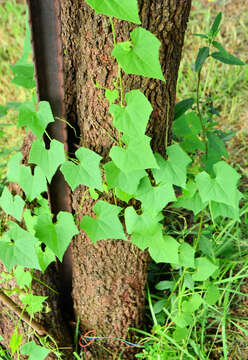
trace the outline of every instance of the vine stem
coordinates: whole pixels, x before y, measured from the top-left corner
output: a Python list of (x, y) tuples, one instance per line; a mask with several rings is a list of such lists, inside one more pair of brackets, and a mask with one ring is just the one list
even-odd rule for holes
[(5, 305), (19, 316), (21, 316), (22, 320), (24, 321), (34, 329), (40, 336), (49, 335), (48, 331), (40, 324), (35, 320), (30, 317), (28, 313), (24, 312), (22, 308), (18, 305), (9, 297), (2, 291), (0, 291), (0, 299), (3, 303)]
[(200, 217), (200, 222), (199, 229), (198, 231), (196, 240), (194, 245), (194, 249), (196, 250), (198, 246), (201, 232), (202, 232), (203, 219), (203, 215), (204, 213), (202, 209)]
[(181, 282), (184, 278), (185, 272), (186, 272), (186, 268), (184, 268), (180, 277), (176, 283), (171, 291), (171, 293), (169, 297), (168, 296), (168, 300), (169, 302), (173, 294), (177, 288), (180, 284)]
[(201, 125), (202, 129), (203, 139), (205, 145), (206, 159), (207, 161), (208, 157), (208, 146), (206, 132), (206, 128), (203, 121), (202, 116), (201, 110), (200, 107), (200, 91), (201, 73), (201, 68), (198, 73), (197, 82), (197, 87), (196, 91), (197, 97), (197, 109)]
[[(124, 106), (123, 101), (123, 86), (122, 77), (121, 68), (119, 64), (118, 65), (118, 75), (120, 90), (120, 98), (121, 96), (120, 104), (122, 108)], [(113, 37), (113, 41), (114, 47), (117, 45), (115, 29), (112, 17), (109, 17), (112, 30)]]
[(47, 136), (50, 141), (52, 141), (52, 139), (49, 135), (47, 131), (45, 130), (44, 132), (46, 136)]
[(168, 102), (166, 113), (166, 127), (165, 142), (165, 151), (167, 151), (168, 142), (169, 128), (169, 115), (170, 109), (170, 105)]
[[(119, 64), (118, 65), (118, 77), (119, 81), (120, 97), (120, 106), (123, 107), (124, 107), (124, 103), (123, 99), (124, 99), (123, 93), (124, 93), (122, 77), (121, 68)], [(117, 45), (115, 29), (113, 19), (112, 17), (109, 17), (112, 30), (113, 40), (114, 47)], [(118, 131), (119, 144), (121, 148), (122, 146), (121, 135), (119, 130)]]

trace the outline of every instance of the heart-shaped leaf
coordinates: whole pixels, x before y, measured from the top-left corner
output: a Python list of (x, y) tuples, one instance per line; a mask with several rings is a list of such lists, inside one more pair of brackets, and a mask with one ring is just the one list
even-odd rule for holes
[(152, 169), (153, 174), (155, 179), (157, 183), (164, 183), (176, 185), (181, 187), (185, 187), (186, 183), (187, 167), (191, 162), (190, 158), (182, 149), (179, 144), (174, 144), (176, 145), (169, 146), (167, 149), (168, 160), (166, 160), (159, 154), (155, 154), (156, 159), (160, 169)]
[(121, 239), (126, 240), (126, 237), (124, 233), (123, 228), (119, 219), (118, 215), (123, 208), (108, 203), (100, 200), (94, 205), (93, 210), (98, 217), (95, 219), (88, 216), (83, 217), (80, 225), (83, 230), (87, 233), (93, 243), (99, 240), (116, 239)]
[(110, 189), (114, 188), (118, 188), (125, 192), (129, 194), (134, 194), (136, 191), (138, 186), (141, 179), (147, 175), (147, 173), (143, 170), (138, 170), (133, 172), (125, 173), (120, 170), (114, 163), (112, 160), (104, 165), (104, 168), (106, 176), (108, 187)]
[(17, 182), (21, 186), (25, 193), (28, 200), (32, 201), (42, 193), (47, 191), (47, 186), (46, 179), (41, 169), (37, 166), (34, 170), (34, 175), (32, 175), (30, 167), (19, 164), (22, 158), (22, 153), (17, 153), (12, 157), (8, 163), (8, 168), (7, 177), (9, 181)]
[(5, 187), (0, 198), (0, 205), (5, 212), (5, 213), (10, 215), (12, 216), (19, 221), (21, 221), (23, 210), (25, 203), (23, 199), (20, 196), (16, 195), (12, 197), (11, 193), (10, 192), (7, 187)]
[(148, 177), (144, 177), (141, 181), (139, 186), (134, 196), (134, 197), (142, 202), (142, 210), (149, 212), (155, 216), (170, 202), (176, 200), (176, 199), (173, 187), (170, 183), (162, 184), (156, 186), (152, 186)]
[(158, 168), (155, 158), (151, 149), (150, 144), (151, 139), (146, 136), (141, 137), (143, 138), (137, 139), (133, 138), (128, 140), (127, 149), (122, 148), (117, 146), (113, 146), (110, 151), (110, 156), (114, 162), (117, 167), (121, 169), (122, 172), (127, 173), (139, 170), (142, 170), (150, 168)]
[(54, 224), (49, 214), (43, 214), (39, 216), (35, 225), (36, 237), (42, 242), (48, 246), (59, 259), (61, 262), (65, 252), (71, 240), (74, 235), (78, 234), (78, 230), (74, 222), (72, 214), (67, 212), (60, 212), (57, 217), (57, 223)]
[(149, 78), (154, 78), (159, 79), (165, 81), (161, 68), (159, 60), (159, 49), (161, 44), (159, 40), (150, 32), (140, 27), (133, 30), (130, 35), (131, 37), (132, 43), (117, 43), (112, 53), (112, 54), (116, 59), (125, 72), (125, 73), (130, 74), (142, 75)]
[(211, 178), (205, 171), (197, 175), (196, 181), (202, 201), (205, 202), (213, 200), (213, 201), (226, 204), (234, 208), (237, 208), (239, 203), (240, 197), (240, 193), (237, 189), (237, 182), (240, 176), (233, 168), (224, 161), (220, 161), (213, 166), (214, 173), (216, 174), (216, 178)]
[(51, 182), (52, 178), (56, 171), (59, 166), (60, 165), (65, 162), (65, 158), (64, 145), (60, 142), (56, 140), (52, 140), (50, 143), (50, 150), (45, 149), (45, 143), (41, 140), (37, 140), (32, 143), (32, 146), (29, 155), (29, 163), (33, 163), (37, 165), (41, 168), (49, 183)]
[(131, 137), (139, 137), (144, 135), (150, 115), (153, 109), (150, 103), (146, 97), (141, 91), (137, 90), (133, 90), (128, 92), (125, 97), (127, 105), (125, 108), (115, 104), (110, 106), (109, 111), (113, 116), (114, 120), (113, 124), (118, 130), (126, 134)]
[(17, 265), (21, 265), (25, 267), (32, 268), (40, 270), (40, 266), (36, 252), (35, 247), (38, 242), (38, 240), (32, 235), (18, 226), (15, 222), (9, 221), (9, 229), (3, 236), (0, 240), (0, 257), (7, 270), (7, 271), (11, 271), (12, 268)]
[(97, 14), (103, 14), (111, 17), (115, 17), (124, 20), (132, 22), (137, 24), (141, 24), (138, 13), (138, 7), (137, 0), (126, 0), (122, 2), (123, 1), (113, 0), (86, 0), (87, 3), (94, 9)]
[(33, 103), (24, 103), (19, 109), (18, 121), (17, 125), (20, 127), (23, 126), (27, 126), (33, 133), (37, 138), (41, 139), (48, 124), (55, 121), (52, 112), (49, 102), (45, 101), (40, 101), (39, 104), (38, 109), (39, 107), (38, 112), (35, 111), (35, 107)]
[(74, 191), (75, 188), (80, 185), (84, 185), (89, 187), (98, 189), (98, 190), (102, 191), (102, 180), (99, 165), (102, 157), (89, 149), (82, 147), (76, 151), (75, 156), (80, 160), (80, 164), (77, 165), (71, 162), (67, 161), (61, 166), (61, 171), (72, 190)]

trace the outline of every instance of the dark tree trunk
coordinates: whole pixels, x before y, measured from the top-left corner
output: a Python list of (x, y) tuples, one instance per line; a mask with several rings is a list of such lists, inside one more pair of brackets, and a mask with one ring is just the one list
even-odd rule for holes
[[(112, 143), (107, 133), (114, 134), (111, 117), (108, 113), (108, 104), (103, 95), (103, 90), (94, 87), (94, 83), (113, 89), (113, 83), (117, 78), (117, 66), (112, 57), (113, 39), (108, 17), (96, 15), (83, 0), (61, 0), (62, 36), (64, 51), (65, 100), (67, 120), (77, 130), (77, 137), (73, 131), (69, 133), (68, 150), (73, 153), (78, 146), (84, 146), (96, 151), (106, 159)], [(127, 339), (127, 332), (130, 327), (141, 328), (144, 320), (145, 290), (149, 260), (148, 252), (143, 252), (126, 242), (119, 240), (100, 241), (94, 245), (83, 231), (74, 239), (71, 246), (73, 274), (73, 297), (75, 317), (79, 316), (83, 333), (94, 329), (98, 336), (114, 337)], [(170, 142), (170, 131), (173, 118), (173, 109), (175, 101), (177, 76), (186, 27), (191, 4), (191, 0), (140, 0), (140, 15), (143, 27), (155, 34), (161, 42), (160, 58), (166, 82), (134, 76), (123, 76), (124, 90), (141, 89), (151, 102), (154, 110), (148, 126), (147, 135), (152, 136), (152, 148), (164, 155), (166, 144)], [(117, 355), (124, 351), (122, 358), (133, 359), (133, 352), (120, 342), (109, 340), (92, 344), (87, 359), (111, 359), (115, 357), (109, 354)], [(54, 333), (61, 344), (70, 345), (70, 338), (63, 339), (63, 335), (66, 331), (58, 306), (58, 299), (54, 296), (50, 303), (54, 313), (47, 314), (44, 323), (50, 329), (56, 324)], [(93, 201), (83, 195), (85, 190), (83, 186), (76, 189), (72, 195), (72, 203), (78, 224), (83, 215), (92, 215)], [(117, 41), (129, 40), (129, 32), (135, 27), (127, 22), (114, 19)], [(10, 337), (10, 320), (0, 312), (0, 335), (4, 334), (5, 339)], [(53, 265), (46, 275), (47, 281), (51, 286), (57, 280), (57, 270)], [(43, 290), (37, 286), (34, 293), (43, 294)], [(30, 147), (25, 145), (24, 149), (26, 157)], [(73, 358), (72, 355), (66, 355), (65, 359)], [(26, 145), (33, 139), (28, 139)], [(109, 351), (103, 350), (103, 346)]]

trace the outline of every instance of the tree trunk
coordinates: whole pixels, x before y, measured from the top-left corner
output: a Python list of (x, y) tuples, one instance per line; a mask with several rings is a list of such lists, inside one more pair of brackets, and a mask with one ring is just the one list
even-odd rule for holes
[[(117, 80), (117, 65), (111, 56), (113, 45), (112, 31), (107, 17), (96, 15), (83, 0), (61, 0), (62, 37), (64, 50), (64, 63), (66, 119), (76, 130), (77, 135), (69, 129), (68, 144), (68, 153), (73, 153), (78, 146), (87, 147), (95, 151), (106, 159), (112, 143), (108, 133), (115, 136), (111, 117), (108, 113), (108, 104), (101, 89), (94, 87), (95, 82), (103, 88), (113, 89), (113, 82)], [(141, 328), (144, 320), (145, 298), (145, 288), (149, 259), (148, 252), (143, 252), (126, 242), (119, 240), (99, 241), (94, 245), (82, 230), (74, 239), (71, 246), (72, 255), (73, 287), (72, 294), (76, 319), (79, 316), (82, 334), (95, 329), (97, 336), (112, 337), (127, 339), (128, 328)], [(165, 147), (170, 141), (170, 131), (173, 118), (173, 109), (175, 101), (177, 76), (186, 27), (191, 4), (191, 0), (140, 0), (139, 4), (142, 26), (157, 36), (161, 42), (160, 58), (166, 82), (135, 76), (123, 76), (124, 92), (134, 89), (141, 89), (151, 102), (154, 109), (146, 132), (152, 139), (152, 149), (165, 155)], [(87, 352), (87, 359), (111, 359), (122, 352), (122, 358), (134, 359), (133, 349), (115, 340), (105, 340), (92, 343)], [(78, 225), (83, 215), (92, 215), (93, 200), (84, 196), (85, 189), (82, 185), (76, 189), (72, 195), (72, 203)], [(53, 313), (47, 314), (45, 324), (50, 328), (55, 324), (53, 335), (63, 344), (63, 335), (66, 331), (58, 306), (58, 298), (54, 297), (51, 301)], [(135, 27), (127, 22), (114, 19), (117, 41), (129, 40), (129, 33)], [(5, 339), (10, 338), (10, 319), (0, 312), (0, 335), (4, 335)], [(45, 280), (51, 287), (57, 277), (57, 269), (51, 265)], [(44, 295), (44, 291), (37, 285), (34, 293)], [(25, 145), (24, 149), (26, 157), (30, 147)], [(70, 341), (67, 335), (63, 345), (68, 345)], [(66, 355), (65, 359), (73, 359), (72, 355)], [(51, 355), (48, 359), (55, 358)]]
[[(129, 243), (117, 240), (100, 241), (94, 245), (82, 230), (72, 243), (73, 265), (73, 297), (75, 313), (79, 316), (83, 331), (95, 330), (98, 336), (116, 337), (126, 339), (128, 327), (140, 328), (143, 322), (145, 299), (145, 287), (149, 258), (148, 253), (133, 248)], [(117, 65), (111, 56), (113, 41), (111, 27), (107, 17), (95, 14), (86, 3), (80, 0), (62, 1), (62, 15), (63, 41), (65, 48), (65, 87), (68, 121), (73, 110), (73, 118), (80, 130), (80, 145), (90, 148), (106, 158), (113, 143), (107, 133), (114, 134), (111, 117), (108, 113), (108, 102), (104, 98), (102, 90), (93, 86), (96, 82), (103, 88), (113, 89), (113, 83), (117, 78)], [(152, 137), (152, 148), (165, 155), (165, 143), (170, 141), (170, 130), (173, 117), (177, 77), (186, 26), (190, 9), (191, 1), (179, 0), (175, 1), (167, 0), (157, 1), (140, 1), (140, 14), (143, 27), (155, 34), (162, 43), (160, 54), (162, 69), (165, 75), (166, 83), (137, 76), (123, 76), (124, 90), (141, 89), (152, 103), (154, 109), (149, 124), (147, 134)], [(123, 355), (132, 358), (131, 351), (117, 341), (109, 340), (91, 346), (93, 359), (109, 358), (109, 354), (102, 349), (101, 344), (117, 356), (121, 350), (126, 349)], [(85, 190), (83, 186), (75, 190), (73, 197), (73, 207), (79, 224), (83, 215), (92, 215), (93, 200), (86, 199), (82, 202)], [(125, 21), (113, 20), (118, 41), (129, 40), (129, 32), (135, 27)]]

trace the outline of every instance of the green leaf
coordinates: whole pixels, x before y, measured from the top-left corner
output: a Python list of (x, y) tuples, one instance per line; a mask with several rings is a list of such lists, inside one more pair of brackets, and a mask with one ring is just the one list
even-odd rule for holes
[(111, 105), (117, 98), (118, 100), (119, 94), (119, 93), (117, 89), (112, 90), (108, 89), (106, 89), (105, 92), (105, 96), (108, 100), (110, 104)]
[(27, 64), (29, 63), (22, 64), (18, 63), (14, 65), (10, 65), (10, 67), (13, 73), (14, 77), (14, 78), (10, 81), (16, 85), (21, 86), (27, 89), (31, 89), (35, 87), (36, 85), (35, 81), (34, 80), (34, 68), (33, 64)]
[(207, 304), (212, 306), (216, 304), (216, 303), (219, 299), (221, 294), (217, 286), (213, 283), (208, 283), (206, 287), (207, 290), (204, 299), (205, 300)]
[(89, 188), (89, 192), (91, 197), (93, 200), (97, 200), (99, 198), (99, 194), (92, 188)]
[(207, 136), (208, 140), (209, 149), (211, 149), (219, 154), (219, 156), (223, 156), (227, 158), (229, 157), (228, 152), (226, 148), (225, 143), (216, 133), (212, 132), (207, 132)]
[(189, 300), (185, 301), (182, 302), (182, 308), (183, 312), (190, 313), (192, 313), (199, 309), (203, 301), (201, 296), (197, 293), (194, 293), (190, 298)]
[(153, 310), (155, 314), (156, 314), (160, 313), (163, 309), (166, 303), (166, 299), (162, 299), (158, 301), (156, 301), (153, 305)]
[(219, 50), (219, 52), (214, 52), (211, 56), (220, 61), (231, 65), (245, 65), (245, 63), (238, 58), (228, 53), (225, 49), (219, 42), (215, 41), (212, 42), (214, 43), (212, 43), (215, 48)]
[(184, 208), (193, 211), (194, 215), (196, 215), (208, 205), (208, 202), (202, 202), (201, 198), (197, 190), (197, 186), (195, 182), (193, 180), (189, 180), (189, 181), (186, 185), (185, 189), (182, 189), (182, 195), (178, 197), (176, 202), (173, 205), (173, 207), (178, 208)]
[(72, 190), (74, 191), (76, 187), (80, 185), (84, 185), (89, 187), (98, 189), (98, 190), (102, 191), (102, 179), (99, 164), (102, 158), (101, 156), (97, 154), (93, 151), (89, 149), (81, 147), (81, 148), (77, 150), (75, 154), (80, 163), (79, 165), (75, 165), (74, 163), (67, 161), (61, 166), (61, 171)]
[(180, 141), (180, 144), (183, 149), (187, 152), (193, 152), (198, 149), (204, 151), (205, 151), (205, 147), (203, 142), (200, 140), (198, 136), (202, 131), (201, 123), (199, 118), (197, 114), (193, 111), (188, 113), (181, 116), (174, 121), (172, 130), (173, 134), (177, 136), (178, 137), (184, 137), (184, 141)]
[(149, 213), (144, 212), (142, 215), (138, 215), (132, 206), (125, 208), (125, 221), (127, 232), (128, 234), (132, 235), (131, 241), (138, 247), (142, 250), (144, 250), (153, 244), (153, 239), (157, 238), (162, 239), (162, 226), (159, 222), (161, 218), (160, 214), (154, 217)]
[(29, 25), (29, 21), (28, 10), (26, 13), (25, 31), (25, 35), (24, 44), (21, 57), (18, 61), (17, 63), (19, 64), (23, 64), (28, 63), (29, 55), (31, 52), (32, 54), (31, 39), (31, 33)]
[(43, 302), (49, 297), (45, 296), (38, 296), (31, 294), (20, 294), (20, 296), (19, 297), (23, 304), (26, 305), (25, 309), (29, 314), (33, 315), (34, 313), (41, 312), (43, 308)]
[(217, 41), (213, 41), (212, 44), (213, 46), (221, 52), (224, 52), (225, 54), (226, 51), (224, 47), (218, 42)]
[[(226, 204), (220, 203), (214, 202), (216, 201), (211, 201), (211, 208), (213, 219), (215, 219), (219, 217), (220, 216), (223, 218), (229, 218), (238, 221), (240, 217), (240, 211), (239, 207), (234, 208)], [(242, 196), (240, 193), (240, 200)]]
[(190, 325), (194, 322), (193, 316), (189, 313), (187, 312), (184, 312), (180, 313), (176, 313), (178, 314), (174, 317), (176, 318), (172, 318), (175, 323), (178, 327), (184, 328)]
[(125, 192), (129, 194), (133, 194), (135, 193), (137, 189), (141, 179), (146, 176), (147, 176), (147, 173), (143, 170), (138, 170), (133, 172), (125, 173), (120, 170), (114, 163), (113, 161), (110, 161), (103, 166), (105, 171), (107, 183), (109, 189), (116, 188), (118, 188)]
[(94, 205), (93, 210), (98, 217), (95, 219), (88, 216), (83, 217), (80, 225), (83, 230), (87, 233), (93, 243), (99, 240), (116, 239), (121, 239), (126, 240), (122, 225), (118, 217), (118, 215), (122, 209), (121, 207), (110, 204), (106, 202), (100, 200)]
[(125, 72), (125, 73), (130, 74), (142, 75), (149, 78), (154, 78), (159, 79), (165, 81), (164, 77), (162, 73), (160, 64), (159, 59), (159, 50), (161, 43), (152, 33), (140, 27), (133, 30), (130, 35), (132, 42), (132, 48), (126, 49), (123, 48), (122, 43), (117, 43), (112, 53)]
[(18, 333), (18, 331), (19, 330), (15, 329), (11, 336), (9, 344), (9, 346), (11, 350), (12, 356), (20, 347), (22, 342), (23, 334)]
[(204, 257), (200, 257), (195, 260), (196, 266), (196, 270), (194, 274), (192, 276), (193, 280), (198, 281), (204, 281), (208, 280), (211, 275), (218, 269), (218, 266), (214, 265), (208, 258)]
[(38, 258), (39, 264), (42, 272), (44, 273), (47, 268), (52, 262), (56, 261), (56, 259), (54, 253), (47, 245), (44, 250), (42, 245), (42, 248), (40, 243), (37, 247), (36, 245), (36, 251)]
[(153, 260), (157, 263), (162, 263), (179, 264), (179, 259), (178, 255), (179, 243), (173, 238), (169, 236), (166, 236), (162, 237), (157, 237), (153, 238), (149, 247), (149, 252)]
[(194, 257), (195, 255), (195, 251), (192, 246), (185, 242), (181, 244), (179, 250), (179, 264), (187, 268), (195, 268), (195, 261)]
[(18, 183), (21, 176), (21, 168), (20, 163), (22, 160), (22, 154), (20, 151), (13, 156), (11, 158), (8, 162), (7, 177), (9, 181)]
[(175, 281), (171, 281), (163, 280), (165, 281), (161, 281), (156, 284), (155, 287), (158, 290), (165, 290), (169, 289), (172, 290), (175, 285)]
[(131, 195), (125, 192), (118, 188), (115, 188), (115, 193), (116, 197), (117, 197), (121, 200), (127, 203), (128, 203), (133, 196), (134, 195)]
[(38, 197), (37, 200), (39, 206), (37, 205), (33, 210), (34, 214), (37, 215), (48, 214), (52, 219), (53, 215), (51, 212), (50, 205), (48, 200), (42, 197)]
[(79, 233), (74, 221), (73, 217), (71, 213), (61, 211), (57, 217), (57, 221), (54, 225), (51, 218), (48, 214), (43, 214), (38, 217), (37, 222), (35, 226), (36, 236), (39, 240), (48, 246), (59, 259), (61, 262), (65, 252), (70, 243), (73, 236)]
[(201, 156), (201, 160), (205, 165), (205, 169), (210, 175), (214, 175), (213, 169), (213, 165), (219, 161), (224, 157), (228, 158), (229, 157), (227, 149), (226, 149), (224, 141), (215, 133), (211, 132), (207, 132), (208, 144), (208, 154), (207, 158), (205, 153)]
[(23, 165), (19, 165), (22, 158), (22, 153), (17, 153), (12, 157), (8, 163), (7, 177), (9, 181), (16, 182), (21, 186), (25, 193), (28, 200), (31, 201), (35, 198), (42, 193), (47, 191), (46, 179), (41, 169), (37, 166), (34, 170), (34, 174), (32, 177), (31, 168)]
[(175, 105), (174, 112), (174, 120), (175, 120), (181, 116), (188, 110), (191, 108), (194, 103), (195, 102), (193, 98), (189, 98), (184, 100), (183, 100), (179, 102)]
[(162, 226), (159, 222), (162, 218), (160, 213), (154, 217), (149, 213), (145, 212), (141, 215), (137, 215), (137, 214), (133, 207), (129, 207), (125, 209), (125, 221), (126, 225), (127, 233), (132, 235), (131, 242), (142, 250), (148, 249), (151, 256), (154, 261), (158, 263), (161, 262), (179, 264), (178, 252), (179, 244), (176, 240), (169, 236), (163, 236), (162, 230)]
[(161, 155), (156, 153), (155, 157), (159, 166), (159, 169), (152, 169), (153, 174), (155, 179), (157, 183), (164, 183), (176, 185), (181, 187), (185, 187), (186, 183), (187, 167), (191, 162), (190, 158), (182, 149), (179, 144), (176, 144), (171, 146), (167, 147), (168, 160), (165, 160)]
[(137, 0), (126, 0), (123, 3), (117, 0), (86, 0), (87, 3), (94, 9), (97, 14), (103, 14), (111, 17), (115, 17), (124, 20), (132, 22), (136, 24), (141, 24), (138, 12), (138, 7)]
[(204, 34), (197, 33), (193, 33), (195, 34), (191, 34), (194, 36), (199, 37), (206, 39), (208, 39), (208, 36)]
[(238, 58), (225, 51), (226, 52), (223, 51), (219, 52), (215, 52), (211, 54), (211, 57), (215, 58), (217, 60), (223, 63), (231, 65), (236, 65), (240, 66), (245, 65), (245, 62), (244, 62)]
[(20, 127), (23, 126), (27, 126), (33, 133), (37, 138), (41, 139), (48, 124), (52, 122), (54, 122), (54, 120), (52, 112), (50, 105), (47, 101), (43, 101), (39, 102), (39, 107), (38, 112), (35, 111), (35, 107), (33, 103), (24, 103), (24, 104), (20, 106), (19, 110), (18, 121), (17, 125)]
[(209, 47), (201, 47), (199, 50), (196, 60), (195, 64), (194, 69), (196, 72), (200, 72), (201, 69), (206, 60), (209, 56)]
[(0, 198), (0, 205), (5, 212), (5, 213), (10, 215), (12, 216), (19, 221), (21, 221), (22, 217), (23, 210), (25, 203), (21, 197), (17, 195), (16, 195), (12, 197), (12, 195), (6, 186), (4, 189)]
[(14, 273), (18, 286), (23, 289), (24, 287), (30, 288), (32, 281), (32, 277), (30, 271), (25, 271), (23, 266), (17, 266), (14, 271)]
[(142, 179), (136, 192), (134, 195), (134, 197), (142, 202), (142, 210), (150, 213), (155, 216), (170, 202), (176, 200), (176, 199), (173, 187), (170, 183), (162, 184), (156, 186), (152, 186), (148, 177)]
[(208, 236), (201, 235), (199, 241), (199, 249), (202, 253), (203, 254), (210, 258), (215, 259), (215, 256), (213, 246), (211, 239), (212, 238), (206, 237)]
[(33, 341), (26, 343), (21, 347), (21, 354), (26, 355), (30, 355), (29, 360), (44, 360), (50, 352), (51, 351), (43, 346), (39, 346)]
[(194, 281), (191, 275), (192, 274), (186, 273), (184, 277), (184, 286), (189, 289), (193, 292), (194, 290)]
[(41, 140), (35, 140), (32, 145), (29, 155), (29, 163), (33, 163), (37, 165), (41, 168), (49, 183), (51, 182), (53, 176), (60, 165), (65, 162), (65, 157), (64, 144), (54, 139), (50, 143), (50, 148), (48, 151), (45, 147), (45, 143)]
[(240, 197), (240, 193), (237, 189), (237, 182), (240, 176), (232, 167), (223, 161), (220, 161), (213, 166), (213, 169), (216, 176), (213, 180), (205, 171), (197, 175), (196, 181), (202, 201), (204, 202), (214, 200), (212, 201), (223, 203), (235, 208), (237, 208), (239, 203)]
[(215, 38), (218, 33), (219, 29), (219, 26), (222, 18), (222, 14), (223, 13), (219, 12), (216, 17), (210, 30), (210, 34), (212, 38)]
[(146, 136), (142, 138), (135, 139), (137, 138), (128, 139), (128, 144), (126, 149), (117, 146), (113, 146), (110, 151), (110, 156), (116, 165), (122, 172), (127, 173), (150, 168), (158, 168), (155, 158), (151, 149), (150, 144), (151, 139)]
[(153, 109), (149, 101), (141, 91), (137, 90), (132, 90), (125, 95), (127, 105), (126, 107), (122, 107), (118, 105), (111, 105), (109, 109), (110, 114), (114, 117), (113, 125), (120, 131), (131, 137), (140, 137), (144, 135), (149, 119), (151, 113)]
[(35, 234), (34, 225), (36, 224), (37, 216), (32, 216), (31, 214), (31, 210), (29, 209), (25, 209), (24, 214), (23, 216), (26, 228), (28, 232), (35, 236)]
[(36, 252), (35, 247), (37, 240), (34, 236), (20, 228), (15, 222), (9, 221), (9, 230), (4, 234), (0, 240), (0, 257), (7, 270), (7, 271), (11, 271), (12, 268), (17, 265), (21, 265), (25, 267), (32, 268), (40, 270), (40, 268)]
[(180, 342), (185, 339), (185, 341), (188, 336), (189, 336), (190, 330), (189, 328), (185, 327), (182, 328), (177, 326), (176, 329), (173, 334), (173, 338), (177, 343)]

